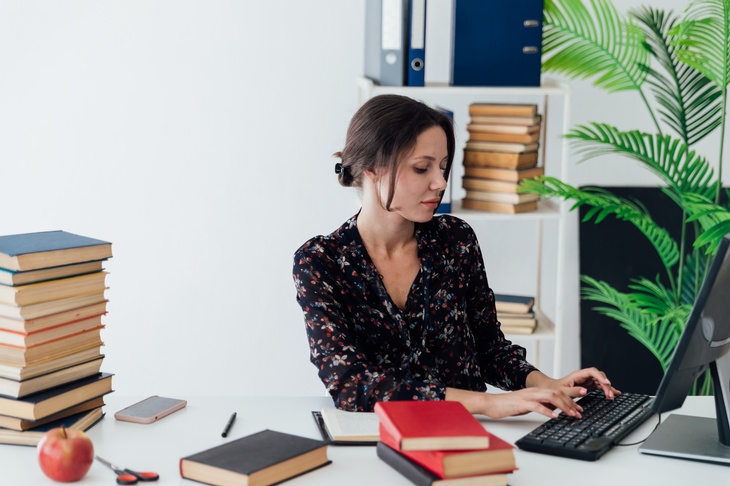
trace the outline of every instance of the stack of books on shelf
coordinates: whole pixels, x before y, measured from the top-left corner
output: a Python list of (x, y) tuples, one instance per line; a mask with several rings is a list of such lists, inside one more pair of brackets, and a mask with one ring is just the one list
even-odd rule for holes
[(516, 469), (514, 446), (486, 430), (478, 420), (459, 402), (435, 401), (391, 401), (377, 403), (374, 410), (379, 419), (380, 440), (375, 447), (379, 458), (417, 485), (431, 485), (466, 484), (478, 486), (503, 486), (507, 484), (509, 474)]
[(530, 334), (534, 332), (537, 326), (537, 320), (534, 311), (534, 297), (530, 296), (505, 294), (495, 294), (495, 302), (497, 313), (497, 318), (501, 325), (502, 332), (506, 334)]
[(35, 446), (46, 429), (63, 426), (85, 430), (102, 418), (103, 397), (111, 391), (111, 374), (101, 372), (102, 359), (101, 345), (102, 316), (106, 315), (105, 280), (103, 262), (111, 257), (111, 243), (62, 231), (0, 236), (0, 443)]
[(518, 192), (520, 181), (543, 175), (543, 167), (538, 166), (538, 151), (542, 120), (542, 116), (537, 113), (537, 104), (516, 104), (474, 103), (469, 106), (470, 122), (467, 126), (469, 137), (464, 148), (464, 175), (462, 186), (466, 191), (466, 195), (462, 202), (462, 208), (505, 213), (519, 213), (537, 210), (538, 195)]

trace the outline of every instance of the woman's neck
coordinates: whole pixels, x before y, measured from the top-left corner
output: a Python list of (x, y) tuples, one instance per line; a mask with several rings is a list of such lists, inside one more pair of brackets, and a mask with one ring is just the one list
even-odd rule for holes
[(397, 253), (414, 242), (415, 238), (415, 223), (405, 219), (396, 213), (389, 212), (383, 208), (373, 211), (363, 207), (357, 219), (357, 226), (360, 236), (369, 252), (390, 255)]

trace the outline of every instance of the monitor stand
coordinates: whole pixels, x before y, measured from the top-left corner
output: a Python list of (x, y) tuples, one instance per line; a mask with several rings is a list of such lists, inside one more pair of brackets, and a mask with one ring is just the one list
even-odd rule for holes
[(730, 466), (730, 447), (721, 444), (718, 438), (717, 422), (715, 418), (698, 417), (685, 415), (671, 414), (650, 436), (639, 448), (639, 451), (645, 454), (658, 455), (726, 465)]

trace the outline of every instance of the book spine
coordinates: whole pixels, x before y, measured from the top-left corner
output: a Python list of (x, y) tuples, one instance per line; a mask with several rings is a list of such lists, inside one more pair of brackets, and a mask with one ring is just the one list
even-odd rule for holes
[(406, 478), (412, 483), (418, 486), (431, 486), (435, 480), (440, 479), (431, 473), (426, 469), (399, 453), (394, 449), (386, 445), (382, 442), (378, 442), (376, 446), (376, 452), (378, 457)]

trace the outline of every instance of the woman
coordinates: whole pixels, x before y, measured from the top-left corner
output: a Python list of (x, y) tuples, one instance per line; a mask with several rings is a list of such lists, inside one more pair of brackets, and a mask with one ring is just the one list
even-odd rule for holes
[[(526, 361), (524, 349), (506, 340), (497, 322), (493, 290), (489, 287), (477, 238), (468, 223), (449, 215), (433, 216), (440, 201), (455, 151), (455, 139), (451, 119), (422, 103), (403, 96), (381, 95), (368, 100), (355, 114), (348, 129), (345, 148), (334, 155), (342, 161), (334, 165), (341, 185), (361, 189), (362, 210), (330, 235), (312, 238), (295, 253), (293, 271), (298, 301), (304, 312), (312, 361), (318, 368), (320, 377), (338, 408), (355, 411), (371, 411), (378, 400), (454, 400), (463, 403), (470, 412), (497, 418), (535, 411), (553, 418), (559, 409), (577, 418), (582, 410), (572, 399), (600, 387), (610, 399), (617, 393), (603, 373), (593, 368), (576, 371), (559, 380), (549, 378)], [(488, 384), (514, 392), (493, 394), (485, 392)]]

